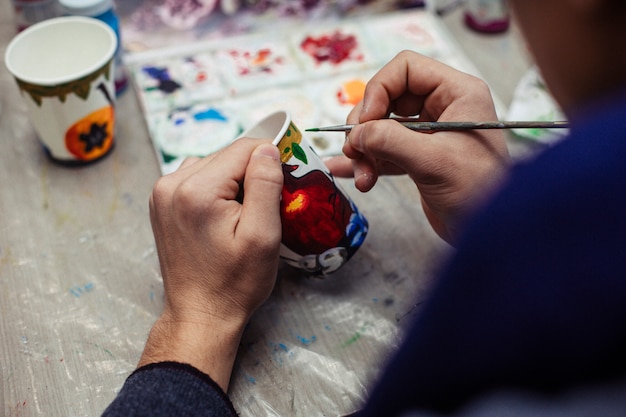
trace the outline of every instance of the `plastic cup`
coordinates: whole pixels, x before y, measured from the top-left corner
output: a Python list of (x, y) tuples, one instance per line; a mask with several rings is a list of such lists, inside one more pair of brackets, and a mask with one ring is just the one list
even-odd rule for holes
[(13, 38), (5, 52), (5, 65), (15, 79), (25, 102), (30, 119), (44, 148), (53, 160), (68, 164), (85, 164), (99, 159), (108, 154), (114, 145), (115, 127), (114, 55), (117, 45), (115, 33), (108, 25), (93, 18), (79, 17), (60, 17), (41, 22), (29, 27)]
[(282, 225), (282, 239), (280, 256), (287, 264), (303, 270), (309, 275), (323, 277), (337, 270), (351, 258), (364, 241), (368, 230), (368, 222), (350, 198), (335, 181), (331, 173), (292, 121), (290, 115), (284, 111), (278, 111), (269, 115), (240, 135), (240, 137), (257, 138), (273, 138), (273, 144), (280, 149), (282, 166), (285, 179), (281, 197), (280, 210)]

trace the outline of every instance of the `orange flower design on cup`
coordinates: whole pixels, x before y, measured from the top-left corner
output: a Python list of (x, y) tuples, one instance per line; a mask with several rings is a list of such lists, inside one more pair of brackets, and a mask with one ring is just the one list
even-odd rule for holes
[(68, 151), (79, 160), (88, 161), (97, 159), (106, 154), (111, 148), (114, 142), (115, 113), (113, 106), (107, 106), (91, 113), (75, 123), (68, 129), (65, 135), (65, 141)]

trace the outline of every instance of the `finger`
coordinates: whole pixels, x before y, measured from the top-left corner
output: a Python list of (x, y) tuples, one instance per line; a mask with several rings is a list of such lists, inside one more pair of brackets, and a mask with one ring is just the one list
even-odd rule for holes
[(349, 113), (346, 119), (346, 123), (349, 124), (358, 124), (360, 119), (360, 114), (362, 111), (363, 105), (363, 101), (361, 101), (355, 105)]
[[(381, 120), (364, 123), (354, 127), (349, 137), (350, 146), (364, 155), (358, 165), (365, 176), (370, 175), (368, 170), (373, 170), (385, 165), (393, 165), (408, 173), (426, 173), (435, 168), (439, 160), (436, 156), (435, 150), (438, 144), (433, 142), (443, 140), (434, 134), (424, 134), (412, 131), (392, 120)], [(374, 160), (379, 162), (372, 164)], [(364, 181), (369, 179), (365, 177)]]
[(181, 181), (189, 177), (197, 172), (201, 170), (213, 160), (216, 156), (225, 151), (229, 147), (226, 147), (206, 156), (201, 158), (195, 157), (190, 157), (186, 158), (178, 169), (173, 174), (179, 177)]
[[(178, 183), (174, 192), (172, 207), (176, 212), (186, 213), (186, 217), (201, 224), (207, 216), (212, 216), (215, 212), (220, 218), (232, 219), (232, 222), (226, 221), (213, 223), (212, 227), (229, 229), (233, 233), (241, 206), (236, 200), (240, 186), (243, 182), (250, 155), (261, 142), (256, 139), (241, 139), (216, 154), (208, 160), (203, 159), (186, 170), (194, 172)], [(191, 227), (195, 227), (192, 223)]]
[(178, 169), (183, 169), (187, 168), (196, 163), (201, 160), (200, 159), (199, 157), (186, 157), (181, 164)]
[(324, 161), (332, 174), (338, 177), (349, 178), (353, 176), (356, 188), (363, 192), (369, 191), (375, 184), (378, 178), (379, 171), (376, 165), (376, 161), (362, 154), (357, 159), (349, 159), (344, 156), (339, 156), (328, 159)]
[(369, 191), (376, 184), (378, 177), (378, 172), (375, 158), (369, 155), (363, 155), (359, 158), (353, 159), (352, 162), (354, 174), (354, 183), (356, 188), (363, 192)]
[(437, 120), (447, 107), (461, 98), (471, 96), (478, 79), (468, 74), (459, 71), (435, 60), (413, 52), (403, 51), (374, 75), (367, 85), (364, 94), (362, 110), (360, 114), (360, 122), (384, 118), (392, 111), (404, 116), (420, 114), (421, 118), (425, 120)]
[[(370, 79), (365, 88), (362, 109), (359, 115), (359, 121), (362, 122), (385, 118), (394, 110), (394, 101), (407, 92), (414, 94), (410, 89), (411, 77), (422, 79), (426, 82), (431, 82), (432, 78), (428, 78), (427, 72), (422, 78), (421, 72), (426, 72), (427, 67), (422, 65), (421, 66), (422, 56), (417, 54), (401, 52)], [(415, 65), (414, 69), (409, 65)]]
[(248, 163), (251, 155), (257, 146), (265, 142), (258, 139), (243, 138), (236, 141), (230, 146), (217, 153), (209, 163), (211, 166), (211, 178), (215, 181), (219, 181), (220, 177), (228, 181), (233, 181), (237, 183), (237, 189), (243, 182)]
[(344, 156), (335, 156), (324, 160), (325, 164), (334, 176), (345, 178), (353, 177), (353, 168), (351, 160)]
[[(344, 156), (335, 156), (324, 160), (326, 165), (334, 176), (344, 178), (349, 178), (354, 177), (354, 168), (352, 160)], [(389, 161), (376, 161), (376, 171), (378, 176), (385, 175), (401, 175), (406, 174), (406, 172), (394, 164)]]
[(278, 148), (272, 144), (266, 143), (256, 147), (250, 157), (245, 174), (243, 206), (237, 233), (246, 235), (253, 240), (264, 240), (279, 243), (281, 235), (281, 224), (279, 208), (281, 192), (284, 178), (280, 161), (280, 154)]

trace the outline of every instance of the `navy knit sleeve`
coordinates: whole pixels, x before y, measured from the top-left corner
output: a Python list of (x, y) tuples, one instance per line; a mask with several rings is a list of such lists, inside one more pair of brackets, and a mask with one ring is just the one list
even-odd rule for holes
[(129, 376), (121, 390), (115, 399), (103, 413), (102, 417), (133, 416), (149, 416), (153, 417), (168, 416), (227, 417), (238, 416), (231, 402), (221, 388), (208, 376), (190, 365), (173, 362), (163, 362), (142, 366)]

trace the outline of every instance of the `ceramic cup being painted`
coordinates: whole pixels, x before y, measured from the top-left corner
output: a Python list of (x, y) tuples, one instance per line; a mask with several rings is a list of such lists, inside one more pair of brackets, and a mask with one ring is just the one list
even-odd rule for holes
[(60, 17), (38, 23), (18, 34), (10, 43), (5, 54), (5, 64), (15, 79), (26, 104), (30, 119), (44, 148), (52, 159), (67, 164), (82, 164), (94, 161), (106, 155), (113, 148), (115, 128), (115, 113), (114, 104), (115, 96), (113, 72), (114, 68), (113, 58), (117, 45), (115, 33), (109, 26), (93, 18), (79, 17)]
[(364, 241), (368, 230), (368, 222), (349, 197), (338, 185), (328, 169), (291, 120), (290, 115), (282, 110), (271, 114), (243, 133), (239, 137), (262, 138), (274, 138), (273, 143), (280, 149), (282, 166), (285, 179), (281, 199), (280, 209), (282, 225), (282, 241), (280, 255), (283, 260), (290, 265), (302, 269), (312, 276), (323, 277), (337, 270), (354, 254)]

